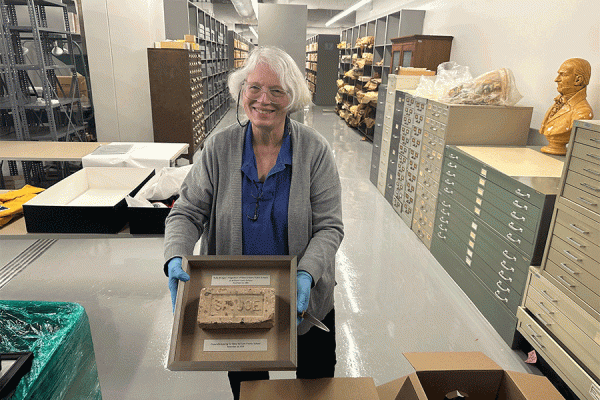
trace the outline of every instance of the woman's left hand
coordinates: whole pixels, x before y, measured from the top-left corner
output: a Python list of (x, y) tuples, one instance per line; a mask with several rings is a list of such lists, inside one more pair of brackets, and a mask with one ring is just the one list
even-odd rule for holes
[[(298, 314), (300, 314), (307, 310), (310, 297), (310, 292), (312, 284), (312, 276), (308, 272), (304, 271), (297, 271), (297, 310)], [(297, 316), (297, 325), (301, 322), (301, 318)]]

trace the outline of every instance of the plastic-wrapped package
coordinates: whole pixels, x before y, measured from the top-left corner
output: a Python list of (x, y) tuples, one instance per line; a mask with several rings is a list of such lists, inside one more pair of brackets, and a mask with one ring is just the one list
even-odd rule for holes
[(19, 301), (0, 301), (0, 353), (29, 351), (34, 353), (31, 370), (21, 380), (12, 397), (14, 399), (102, 399), (88, 317), (83, 307), (75, 303)]
[(440, 97), (440, 101), (455, 104), (514, 106), (522, 97), (516, 86), (514, 77), (511, 70), (507, 68), (502, 68), (497, 70), (487, 72), (470, 81), (465, 82), (449, 90), (445, 96)]
[(421, 76), (420, 81), (416, 89), (415, 95), (419, 97), (423, 97), (435, 100), (445, 97), (449, 90), (460, 85), (464, 82), (470, 81), (473, 79), (468, 66), (462, 66), (453, 61), (439, 64), (437, 68), (437, 73), (435, 77), (429, 76)]

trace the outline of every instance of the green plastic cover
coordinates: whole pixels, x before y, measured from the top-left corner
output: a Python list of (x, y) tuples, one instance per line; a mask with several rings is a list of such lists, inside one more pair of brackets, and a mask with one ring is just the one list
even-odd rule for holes
[(77, 303), (20, 301), (0, 301), (0, 349), (1, 353), (28, 351), (33, 352), (34, 356), (31, 371), (22, 378), (11, 399), (102, 399), (88, 317), (83, 307)]

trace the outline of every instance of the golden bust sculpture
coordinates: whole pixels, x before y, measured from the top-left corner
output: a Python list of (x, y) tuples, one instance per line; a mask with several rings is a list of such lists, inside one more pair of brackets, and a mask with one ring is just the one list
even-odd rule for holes
[(542, 147), (541, 151), (545, 153), (557, 155), (565, 155), (567, 150), (565, 145), (569, 142), (572, 126), (574, 120), (585, 120), (593, 118), (593, 113), (589, 104), (586, 99), (586, 87), (589, 83), (591, 74), (591, 67), (589, 62), (580, 58), (567, 59), (560, 67), (555, 82), (557, 82), (557, 90), (561, 94), (554, 99), (555, 102), (546, 113), (540, 129), (540, 133), (545, 135), (549, 143), (548, 146)]

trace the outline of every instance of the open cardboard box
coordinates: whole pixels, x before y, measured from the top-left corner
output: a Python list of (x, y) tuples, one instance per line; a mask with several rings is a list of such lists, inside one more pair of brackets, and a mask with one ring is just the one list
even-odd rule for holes
[(240, 400), (350, 400), (354, 399), (359, 400), (379, 400), (377, 389), (373, 379), (369, 377), (358, 377), (356, 378), (344, 377), (338, 378), (306, 379), (287, 379), (273, 380), (251, 381), (241, 382)]
[(37, 233), (117, 233), (127, 224), (127, 205), (125, 199), (127, 195), (133, 196), (154, 174), (154, 170), (150, 168), (128, 168), (88, 167), (80, 170), (58, 182), (23, 205), (23, 211), (27, 231)]
[(493, 361), (480, 352), (442, 352), (438, 353), (405, 353), (404, 355), (417, 372), (377, 387), (380, 400), (425, 400), (444, 399), (446, 394), (456, 390), (468, 394), (468, 400), (565, 400), (546, 377), (535, 375), (504, 370)]
[[(187, 370), (238, 371), (281, 370), (295, 370), (297, 361), (296, 296), (296, 274), (297, 262), (295, 256), (184, 256), (182, 268), (190, 275), (190, 282), (179, 282), (167, 368), (172, 371)], [(200, 290), (209, 286), (245, 286), (249, 287), (266, 286), (275, 288), (275, 326), (269, 329), (202, 329), (198, 326), (197, 319)]]

